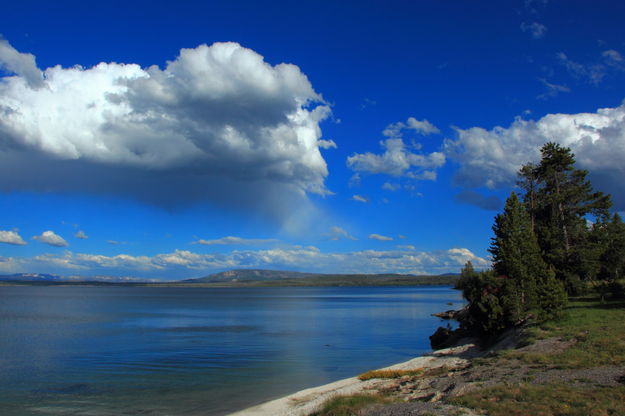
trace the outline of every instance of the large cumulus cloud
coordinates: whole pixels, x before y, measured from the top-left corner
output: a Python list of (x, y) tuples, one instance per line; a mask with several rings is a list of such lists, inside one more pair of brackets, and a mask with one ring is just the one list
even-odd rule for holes
[(129, 196), (160, 205), (182, 204), (201, 200), (232, 207), (255, 207), (276, 216), (289, 209), (289, 204), (304, 200), (307, 192), (324, 194), (327, 166), (319, 150), (321, 137), (320, 122), (329, 114), (329, 108), (298, 67), (290, 64), (269, 65), (258, 53), (234, 43), (219, 43), (181, 50), (179, 56), (162, 67), (154, 66), (143, 68), (137, 64), (101, 63), (91, 68), (57, 66), (39, 71), (32, 55), (18, 53), (5, 41), (0, 48), (0, 61), (13, 75), (0, 78), (0, 190), (11, 190), (96, 192)]
[(459, 184), (468, 187), (476, 187), (485, 186), (492, 189), (512, 186), (516, 179), (516, 173), (522, 165), (530, 161), (537, 162), (540, 158), (539, 148), (548, 141), (554, 141), (571, 148), (575, 154), (578, 167), (589, 170), (595, 189), (611, 193), (619, 209), (625, 209), (625, 183), (623, 179), (625, 172), (625, 102), (618, 107), (600, 109), (593, 113), (565, 114), (548, 114), (537, 121), (518, 118), (508, 127), (496, 127), (490, 130), (479, 127), (457, 130), (458, 139), (445, 141), (446, 154), (461, 165), (455, 179)]

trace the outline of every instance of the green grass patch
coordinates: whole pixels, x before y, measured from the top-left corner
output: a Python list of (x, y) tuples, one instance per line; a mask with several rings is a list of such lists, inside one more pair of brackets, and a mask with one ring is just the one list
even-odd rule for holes
[(311, 414), (310, 416), (353, 416), (366, 407), (375, 404), (382, 404), (391, 403), (392, 399), (379, 394), (354, 394), (356, 395), (344, 396), (338, 396), (333, 398), (326, 402), (320, 410)]
[(552, 366), (558, 368), (586, 368), (598, 366), (617, 365), (625, 365), (625, 302), (600, 302), (596, 300), (585, 299), (571, 302), (563, 318), (557, 321), (548, 322), (532, 329), (528, 335), (530, 339), (537, 339), (555, 337), (573, 341), (572, 345), (563, 351), (554, 354), (550, 353), (522, 352), (512, 350), (499, 354), (499, 358), (519, 360), (525, 364), (545, 366)]
[(558, 416), (562, 415), (573, 416), (600, 416), (625, 415), (625, 386), (590, 389), (579, 389), (564, 385), (536, 385), (522, 384), (517, 386), (497, 386), (470, 393), (446, 400), (450, 403), (484, 411), (490, 416)]

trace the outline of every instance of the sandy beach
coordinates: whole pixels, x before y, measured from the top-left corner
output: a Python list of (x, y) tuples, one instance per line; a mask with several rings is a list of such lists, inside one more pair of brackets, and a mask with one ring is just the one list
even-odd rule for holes
[[(362, 381), (355, 376), (324, 385), (299, 391), (290, 395), (233, 413), (229, 416), (306, 416), (320, 408), (323, 403), (335, 396), (360, 393), (374, 392), (396, 382), (395, 380), (381, 379), (374, 379)], [(459, 346), (440, 350), (400, 363), (380, 369), (384, 370), (406, 370), (429, 369), (441, 367), (454, 368), (467, 366), (470, 359), (481, 356), (485, 353), (472, 342), (466, 342)]]

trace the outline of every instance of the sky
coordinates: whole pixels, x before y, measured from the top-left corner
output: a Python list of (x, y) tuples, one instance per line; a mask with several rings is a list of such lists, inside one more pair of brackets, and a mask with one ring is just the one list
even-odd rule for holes
[(492, 221), (515, 186), (516, 172), (525, 163), (538, 160), (540, 146), (551, 140), (573, 149), (579, 168), (588, 170), (595, 189), (612, 194), (615, 211), (625, 211), (625, 37), (625, 3), (613, 1), (370, 1), (264, 2), (244, 1), (202, 2), (132, 1), (87, 2), (26, 0), (5, 5), (0, 16), (0, 274), (35, 273), (148, 277), (165, 280), (196, 277), (239, 267), (334, 273), (400, 273), (433, 274), (456, 272), (469, 260), (478, 268), (488, 267)]

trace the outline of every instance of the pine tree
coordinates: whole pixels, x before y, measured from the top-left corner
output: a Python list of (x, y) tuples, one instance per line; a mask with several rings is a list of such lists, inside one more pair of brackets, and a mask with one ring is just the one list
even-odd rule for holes
[(506, 280), (502, 293), (504, 297), (503, 302), (512, 322), (519, 322), (526, 319), (530, 312), (542, 308), (539, 290), (548, 278), (553, 277), (553, 273), (542, 258), (537, 240), (532, 228), (531, 220), (524, 206), (519, 200), (516, 193), (512, 192), (505, 205), (503, 213), (497, 215), (493, 226), (494, 236), (489, 250), (493, 257), (493, 267), (497, 275), (503, 276)]
[(600, 276), (604, 279), (610, 281), (622, 280), (625, 276), (625, 224), (616, 212), (609, 223), (605, 224), (604, 228), (605, 232), (605, 249), (601, 256), (601, 272)]
[(596, 266), (598, 252), (595, 245), (589, 243), (589, 230), (585, 216), (590, 214), (598, 218), (607, 216), (611, 203), (609, 195), (593, 191), (591, 183), (586, 179), (588, 172), (574, 168), (575, 159), (571, 150), (554, 143), (547, 143), (541, 149), (542, 158), (537, 166), (525, 165), (520, 174), (527, 193), (531, 184), (531, 195), (525, 194), (525, 203), (534, 219), (535, 230), (544, 259), (553, 267), (559, 279), (565, 283), (570, 294), (579, 291), (581, 280), (589, 280), (594, 278), (598, 270)]

